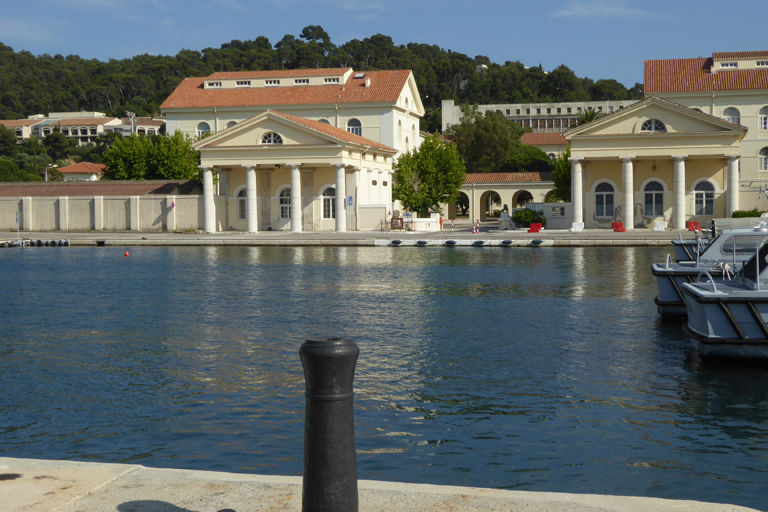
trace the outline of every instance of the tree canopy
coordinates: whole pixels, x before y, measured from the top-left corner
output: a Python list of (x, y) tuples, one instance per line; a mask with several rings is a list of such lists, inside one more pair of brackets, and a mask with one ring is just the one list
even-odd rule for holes
[(393, 187), (393, 198), (400, 201), (403, 207), (415, 212), (424, 213), (431, 209), (440, 212), (440, 205), (453, 201), (466, 176), (466, 169), (455, 146), (442, 140), (438, 134), (433, 134), (425, 139), (419, 147), (411, 152), (400, 155), (394, 166)]
[(571, 201), (571, 164), (570, 160), (571, 154), (569, 145), (564, 152), (559, 155), (555, 162), (553, 172), (553, 179), (555, 188), (553, 200), (567, 202)]
[(161, 136), (157, 135), (143, 136), (134, 135), (116, 140), (110, 149), (106, 150), (102, 157), (102, 162), (108, 167), (103, 171), (102, 179), (111, 180), (144, 180), (167, 179), (201, 179), (199, 166), (200, 154), (191, 147), (191, 139), (177, 131), (172, 135)]
[[(207, 76), (215, 72), (333, 67), (353, 67), (356, 71), (412, 69), (427, 112), (422, 122), (422, 129), (433, 131), (439, 129), (441, 99), (453, 99), (460, 103), (506, 103), (642, 99), (642, 84), (636, 84), (630, 90), (612, 79), (595, 81), (580, 77), (564, 64), (547, 73), (540, 66), (527, 68), (520, 62), (493, 63), (485, 56), (472, 57), (433, 45), (418, 43), (397, 46), (389, 36), (378, 34), (362, 39), (355, 39), (337, 46), (320, 26), (308, 25), (298, 36), (286, 35), (274, 45), (263, 35), (247, 41), (233, 40), (216, 48), (197, 50), (183, 49), (174, 56), (138, 55), (128, 59), (111, 59), (107, 62), (83, 59), (75, 55), (33, 55), (25, 50), (17, 52), (0, 42), (0, 119), (13, 119), (54, 111), (99, 111), (111, 116), (124, 117), (126, 110), (141, 116), (156, 114), (160, 105), (185, 77)], [(475, 70), (481, 64), (487, 66), (479, 73)]]

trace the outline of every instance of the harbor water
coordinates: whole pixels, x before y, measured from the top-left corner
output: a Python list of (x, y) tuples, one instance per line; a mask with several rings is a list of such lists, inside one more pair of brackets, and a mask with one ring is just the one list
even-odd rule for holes
[(339, 335), (352, 337), (360, 347), (355, 383), (355, 429), (359, 478), (365, 479), (541, 491), (645, 496), (730, 503), (768, 511), (768, 365), (705, 361), (694, 353), (677, 320), (661, 320), (653, 302), (657, 287), (649, 268), (673, 250), (669, 248), (607, 248), (172, 247), (101, 248), (25, 248), (0, 251), (0, 456), (133, 463), (149, 466), (281, 475), (301, 475), (303, 454), (304, 384), (298, 350), (305, 337)]

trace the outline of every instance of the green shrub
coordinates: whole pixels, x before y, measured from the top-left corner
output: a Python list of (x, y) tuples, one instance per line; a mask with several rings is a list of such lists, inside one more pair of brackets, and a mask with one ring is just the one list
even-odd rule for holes
[(534, 211), (529, 209), (522, 209), (524, 210), (519, 210), (513, 213), (512, 219), (517, 226), (528, 227), (533, 223), (541, 223), (543, 226), (545, 223), (545, 218)]
[(757, 208), (750, 210), (737, 210), (732, 213), (732, 218), (744, 218), (759, 217), (765, 212), (759, 210)]

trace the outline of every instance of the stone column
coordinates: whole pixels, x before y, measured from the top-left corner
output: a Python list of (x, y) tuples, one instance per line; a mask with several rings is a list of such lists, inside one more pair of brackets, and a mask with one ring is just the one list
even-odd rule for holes
[(100, 231), (104, 229), (104, 209), (103, 196), (94, 196), (94, 221), (93, 225), (95, 231)]
[(728, 176), (727, 183), (727, 206), (726, 217), (731, 217), (734, 211), (739, 210), (739, 157), (734, 156), (727, 159)]
[(392, 197), (393, 183), (393, 179), (394, 171), (390, 170), (386, 172), (387, 180), (387, 184), (385, 192), (387, 196), (387, 205), (391, 212), (394, 206), (394, 202)]
[(212, 167), (201, 167), (203, 174), (203, 198), (204, 220), (204, 224), (203, 228), (205, 233), (213, 233), (216, 231), (215, 226), (215, 208), (213, 184), (213, 176)]
[(386, 205), (387, 203), (385, 195), (383, 189), (383, 182), (386, 175), (384, 170), (379, 169), (377, 173), (377, 186), (376, 190), (378, 203)]
[(171, 232), (176, 231), (176, 217), (175, 200), (175, 196), (165, 196), (166, 216), (166, 229)]
[(22, 214), (20, 230), (31, 231), (33, 223), (32, 220), (32, 197), (22, 197)]
[(302, 233), (302, 221), (301, 180), (299, 167), (301, 165), (289, 165), (291, 180), (291, 232), (296, 233)]
[(336, 172), (336, 209), (335, 228), (337, 232), (345, 232), (347, 223), (346, 222), (346, 168), (345, 164), (335, 164)]
[(673, 222), (673, 228), (678, 229), (684, 229), (686, 216), (685, 205), (685, 160), (686, 156), (675, 156), (674, 159), (674, 199)]
[(573, 223), (583, 223), (583, 195), (582, 168), (581, 159), (574, 159), (570, 159), (572, 166), (571, 201), (573, 213)]
[(57, 228), (61, 231), (68, 231), (68, 196), (60, 196), (58, 199), (58, 206), (59, 220)]
[(246, 172), (246, 202), (247, 210), (246, 214), (247, 224), (247, 233), (256, 233), (258, 230), (258, 211), (256, 173), (254, 166), (245, 166)]
[(624, 192), (623, 203), (623, 213), (622, 220), (626, 229), (629, 230), (633, 229), (634, 225), (634, 187), (633, 166), (632, 157), (621, 158), (622, 164), (623, 192)]
[(129, 205), (130, 217), (128, 220), (128, 229), (131, 231), (140, 231), (139, 206), (139, 196), (129, 196)]

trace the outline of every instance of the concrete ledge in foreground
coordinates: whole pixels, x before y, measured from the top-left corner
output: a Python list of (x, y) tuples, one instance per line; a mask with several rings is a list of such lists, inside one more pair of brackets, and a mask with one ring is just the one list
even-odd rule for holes
[[(202, 471), (147, 468), (143, 466), (114, 464), (5, 458), (0, 458), (0, 503), (4, 512), (218, 512), (301, 511), (301, 477), (265, 476)], [(367, 481), (359, 481), (360, 512), (425, 512), (430, 511), (479, 512), (501, 511), (522, 512), (758, 512), (753, 509), (738, 506), (652, 498), (534, 492)]]

